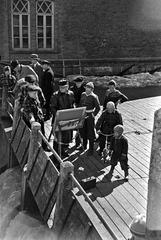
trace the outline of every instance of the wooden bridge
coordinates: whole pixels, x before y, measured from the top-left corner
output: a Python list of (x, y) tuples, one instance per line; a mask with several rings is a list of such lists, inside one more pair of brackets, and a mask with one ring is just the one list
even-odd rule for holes
[[(69, 150), (71, 154), (67, 160), (74, 165), (74, 174), (70, 168), (70, 178), (74, 183), (74, 188), (69, 191), (69, 189), (63, 188), (66, 194), (61, 196), (66, 210), (63, 216), (60, 209), (55, 210), (55, 218), (61, 214), (62, 222), (59, 221), (59, 232), (62, 239), (67, 234), (69, 239), (100, 239), (109, 240), (111, 239), (126, 240), (131, 237), (129, 226), (135, 216), (140, 213), (146, 214), (147, 200), (147, 193), (151, 147), (151, 141), (153, 126), (154, 111), (160, 108), (161, 97), (153, 97), (134, 101), (130, 101), (119, 106), (119, 110), (122, 114), (125, 128), (125, 133), (129, 141), (129, 181), (123, 180), (123, 172), (118, 165), (111, 180), (108, 175), (110, 166), (101, 159), (95, 151), (93, 156), (87, 157), (85, 152), (77, 152), (72, 144)], [(22, 169), (27, 161), (31, 161), (31, 168), (28, 176), (23, 178), (24, 187), (23, 191), (26, 191), (26, 184), (28, 184), (37, 205), (43, 221), (47, 222), (50, 217), (56, 202), (61, 202), (57, 195), (60, 191), (61, 179), (61, 174), (52, 162), (52, 154), (56, 155), (53, 149), (51, 153), (45, 153), (39, 144), (35, 144), (35, 139), (38, 139), (39, 128), (34, 132), (28, 129), (21, 119), (17, 124), (16, 130), (9, 142), (11, 147), (12, 159), (9, 154), (9, 165), (12, 166), (17, 162), (14, 159), (18, 161)], [(97, 179), (96, 187), (85, 192), (79, 184), (82, 179), (93, 177)], [(49, 120), (45, 125), (47, 136), (49, 135), (51, 128), (51, 124)], [(26, 192), (22, 192), (23, 198)], [(61, 159), (58, 158), (59, 162), (62, 163)], [(52, 146), (52, 141), (49, 145)], [(28, 151), (30, 148), (30, 154)]]

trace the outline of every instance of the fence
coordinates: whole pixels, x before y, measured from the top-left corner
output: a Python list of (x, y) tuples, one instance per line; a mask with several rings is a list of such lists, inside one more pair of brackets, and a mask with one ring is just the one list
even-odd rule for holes
[[(42, 134), (40, 130), (40, 124), (34, 121), (30, 130), (21, 117), (14, 115), (13, 122), (15, 123), (15, 127), (12, 131), (11, 137), (8, 141), (10, 146), (9, 150), (10, 152), (8, 166), (12, 167), (16, 165), (20, 165), (22, 172), (22, 209), (25, 209), (33, 205), (36, 205), (43, 221), (51, 227), (59, 239), (78, 239), (81, 235), (81, 239), (101, 239), (110, 239), (108, 240), (117, 239), (115, 235), (108, 226), (108, 225), (95, 207), (93, 203), (74, 176), (74, 166), (70, 161), (64, 162), (50, 145), (47, 140)], [(10, 98), (7, 98), (6, 89), (5, 90), (2, 97), (3, 112), (5, 116), (13, 116), (13, 106), (10, 101)], [(56, 159), (60, 165), (60, 172), (52, 161), (44, 151), (41, 145), (42, 140), (45, 141)], [(14, 118), (18, 119), (16, 123)], [(30, 202), (26, 201), (30, 198)]]

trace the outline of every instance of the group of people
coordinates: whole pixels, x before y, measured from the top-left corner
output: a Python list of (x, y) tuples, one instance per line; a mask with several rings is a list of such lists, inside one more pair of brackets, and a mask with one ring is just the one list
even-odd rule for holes
[[(11, 65), (4, 68), (4, 75), (3, 79), (7, 79), (8, 83), (9, 89), (15, 97), (15, 105), (21, 113), (22, 117), (28, 126), (31, 127), (31, 121), (38, 121), (41, 125), (41, 132), (45, 135), (44, 121), (46, 121), (52, 118), (52, 123), (54, 122), (57, 110), (59, 110), (82, 107), (86, 107), (86, 113), (83, 125), (83, 127), (79, 129), (78, 134), (76, 134), (75, 142), (77, 150), (85, 150), (88, 146), (87, 156), (93, 155), (95, 141), (98, 141), (99, 145), (98, 153), (101, 157), (106, 144), (109, 149), (109, 154), (111, 158), (111, 165), (110, 174), (112, 175), (115, 167), (119, 161), (121, 166), (125, 173), (125, 179), (128, 175), (128, 142), (125, 136), (123, 136), (123, 123), (121, 114), (117, 109), (117, 105), (128, 100), (126, 96), (116, 89), (116, 83), (113, 79), (108, 83), (109, 87), (106, 93), (103, 105), (103, 110), (97, 121), (95, 121), (97, 115), (101, 109), (98, 96), (94, 92), (94, 86), (93, 82), (89, 82), (85, 83), (83, 75), (75, 77), (71, 84), (63, 77), (58, 83), (58, 91), (55, 87), (54, 72), (50, 66), (50, 62), (46, 60), (41, 61), (41, 65), (37, 54), (31, 54), (31, 65), (26, 65), (20, 64), (18, 60), (11, 61)], [(61, 145), (61, 154), (59, 151), (59, 141), (58, 136), (55, 135), (53, 143), (53, 148), (60, 154), (63, 159), (69, 156), (67, 149), (73, 138), (73, 133), (70, 129), (62, 132)], [(43, 143), (44, 150), (49, 151), (47, 144)], [(96, 140), (96, 131), (99, 137)]]

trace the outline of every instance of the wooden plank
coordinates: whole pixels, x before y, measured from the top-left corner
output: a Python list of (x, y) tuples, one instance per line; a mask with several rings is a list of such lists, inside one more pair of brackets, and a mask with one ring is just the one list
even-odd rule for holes
[(18, 148), (17, 151), (16, 155), (19, 163), (22, 168), (21, 163), (23, 162), (24, 154), (26, 154), (27, 150), (28, 151), (30, 139), (30, 132), (31, 132), (27, 126), (26, 127), (20, 143)]
[(18, 149), (18, 147), (21, 141), (25, 128), (25, 124), (21, 119), (18, 125), (18, 127), (15, 134), (13, 139), (11, 143), (11, 145), (13, 149), (14, 152), (16, 153)]
[(45, 170), (48, 160), (48, 158), (44, 152), (42, 148), (39, 151), (39, 152), (33, 167), (28, 181), (29, 181), (29, 184), (33, 194), (34, 196), (36, 192), (41, 180)]
[(42, 179), (38, 190), (36, 194), (36, 198), (35, 198), (40, 210), (43, 215), (44, 213), (44, 212), (46, 208), (49, 203), (49, 201), (51, 197), (56, 186), (57, 180), (58, 179), (59, 173), (55, 166), (48, 160), (48, 164)]

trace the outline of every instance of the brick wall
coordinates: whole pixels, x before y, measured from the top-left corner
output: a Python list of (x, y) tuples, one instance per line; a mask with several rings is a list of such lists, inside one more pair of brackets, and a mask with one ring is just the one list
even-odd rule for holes
[[(13, 51), (11, 45), (11, 27), (10, 8), (11, 0), (1, 0), (0, 11), (0, 29), (1, 33), (0, 42), (0, 54), (3, 60), (9, 60), (16, 58), (26, 61), (31, 53), (38, 53), (42, 59), (46, 58), (50, 60), (66, 58), (67, 59), (94, 59), (140, 57), (161, 57), (161, 18), (158, 17), (161, 9), (155, 5), (155, 12), (154, 8), (150, 9), (150, 3), (156, 3), (159, 1), (141, 0), (60, 0), (55, 0), (55, 19), (54, 17), (55, 27), (54, 29), (55, 33), (55, 49), (51, 51), (41, 51), (36, 48), (36, 42), (35, 1), (30, 0), (31, 8), (31, 49), (24, 51)], [(149, 14), (150, 10), (152, 13), (151, 17)]]

